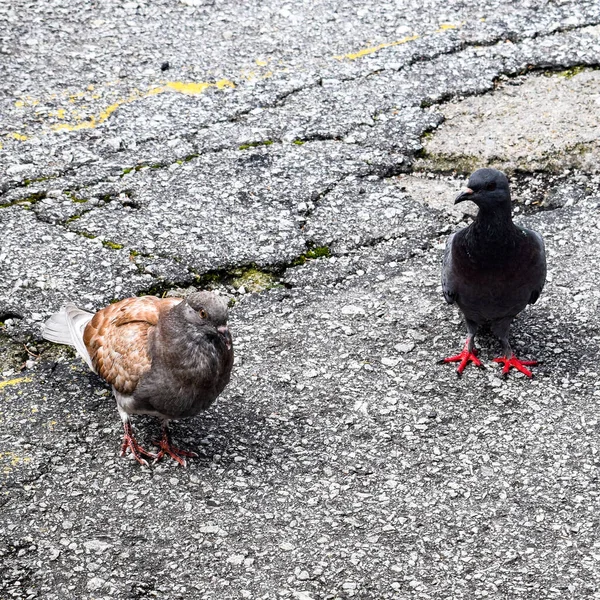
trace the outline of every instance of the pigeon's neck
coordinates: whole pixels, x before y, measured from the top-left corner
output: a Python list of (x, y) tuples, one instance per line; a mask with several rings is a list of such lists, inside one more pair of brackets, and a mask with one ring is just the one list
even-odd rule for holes
[(495, 263), (503, 257), (507, 257), (515, 247), (518, 236), (518, 230), (512, 222), (510, 205), (499, 210), (496, 206), (493, 211), (480, 208), (477, 216), (466, 233), (465, 240), (468, 253), (475, 261), (487, 264)]
[(188, 344), (193, 345), (200, 340), (201, 341), (211, 332), (215, 329), (211, 327), (195, 324), (191, 324), (185, 321), (181, 313), (173, 309), (164, 317), (157, 328), (160, 332), (160, 336), (167, 341), (173, 352), (177, 353), (181, 352), (181, 344)]

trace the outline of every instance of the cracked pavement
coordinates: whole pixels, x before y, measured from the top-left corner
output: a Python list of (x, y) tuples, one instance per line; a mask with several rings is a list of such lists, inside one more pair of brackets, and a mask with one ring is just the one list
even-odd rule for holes
[[(600, 204), (599, 141), (600, 6), (595, 2), (390, 2), (359, 6), (328, 0), (312, 4), (187, 0), (29, 3), (15, 0), (0, 5), (0, 540), (0, 598), (51, 599), (150, 598), (343, 600), (347, 599), (600, 598), (598, 409)], [(69, 350), (41, 341), (40, 325), (68, 298), (91, 311), (132, 294), (178, 293), (193, 286), (213, 288), (235, 300), (229, 317), (237, 356), (231, 383), (207, 413), (173, 425), (175, 442), (200, 450), (186, 471), (167, 461), (148, 469), (118, 456), (121, 424), (108, 388)], [(478, 343), (486, 370), (469, 369), (461, 379), (436, 360), (460, 348), (465, 330), (456, 308), (444, 305), (440, 282), (440, 258), (448, 233), (470, 221), (474, 207), (452, 206), (452, 198), (472, 169), (486, 164), (506, 170), (511, 179), (515, 218), (545, 236), (549, 278), (540, 300), (517, 319), (511, 333), (519, 355), (540, 359), (533, 381), (514, 373), (504, 381), (492, 361), (500, 346), (485, 334)], [(150, 444), (160, 430), (155, 419), (139, 417), (133, 420), (141, 442)]]

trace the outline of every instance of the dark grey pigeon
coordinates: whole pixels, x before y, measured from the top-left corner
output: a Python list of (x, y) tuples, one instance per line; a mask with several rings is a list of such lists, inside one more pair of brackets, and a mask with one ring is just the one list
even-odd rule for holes
[(472, 224), (449, 237), (443, 259), (442, 286), (445, 299), (449, 304), (456, 303), (465, 316), (468, 334), (464, 349), (458, 355), (447, 358), (441, 362), (460, 362), (456, 373), (461, 374), (469, 361), (480, 367), (481, 363), (476, 355), (477, 351), (474, 347), (474, 338), (480, 325), (489, 325), (492, 332), (501, 340), (503, 356), (493, 360), (504, 365), (502, 372), (506, 376), (512, 366), (531, 378), (533, 373), (525, 367), (535, 365), (538, 361), (521, 361), (515, 356), (509, 343), (509, 331), (512, 320), (528, 305), (536, 302), (544, 286), (546, 275), (546, 260), (543, 238), (536, 232), (514, 224), (511, 217), (511, 201), (508, 179), (501, 171), (485, 168), (474, 172), (469, 179), (467, 188), (456, 197), (454, 203), (470, 200), (479, 206), (478, 214)]
[[(68, 304), (46, 322), (42, 335), (50, 341), (73, 345), (91, 369), (111, 384), (124, 427), (124, 437), (121, 449), (121, 456), (129, 448), (138, 462), (146, 464), (145, 456), (158, 460), (166, 454), (185, 467), (185, 457), (196, 454), (171, 446), (167, 426), (170, 420), (194, 416), (209, 406), (223, 390), (229, 380), (233, 362), (232, 338), (227, 326), (227, 305), (224, 299), (209, 292), (197, 292), (184, 299), (147, 296), (126, 299), (106, 307), (95, 314), (79, 309), (74, 304)], [(138, 414), (154, 415), (163, 420), (162, 436), (157, 453), (151, 453), (142, 448), (135, 439), (129, 417)]]

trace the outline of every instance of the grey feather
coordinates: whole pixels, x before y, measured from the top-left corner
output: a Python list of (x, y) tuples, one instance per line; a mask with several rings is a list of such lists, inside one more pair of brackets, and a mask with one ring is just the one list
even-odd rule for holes
[[(227, 308), (225, 301), (217, 296), (207, 293), (198, 293), (190, 296), (161, 319), (151, 334), (149, 348), (152, 361), (151, 369), (143, 375), (133, 394), (135, 402), (129, 410), (147, 414), (159, 414), (168, 419), (178, 419), (192, 416), (209, 407), (229, 382), (233, 361), (230, 334), (226, 328)], [(196, 303), (201, 304), (211, 314), (209, 323), (198, 318)], [(218, 331), (218, 327), (222, 327), (224, 334)]]
[(456, 288), (454, 280), (452, 265), (452, 247), (453, 239), (455, 234), (453, 234), (448, 238), (443, 256), (442, 269), (442, 289), (445, 300), (449, 304), (453, 304), (456, 299)]
[(536, 283), (533, 288), (528, 304), (533, 304), (537, 301), (544, 287), (546, 279), (546, 260), (545, 245), (542, 236), (536, 231), (527, 229), (526, 231), (532, 236), (533, 240), (537, 243), (538, 249), (538, 255), (540, 263), (539, 275)]

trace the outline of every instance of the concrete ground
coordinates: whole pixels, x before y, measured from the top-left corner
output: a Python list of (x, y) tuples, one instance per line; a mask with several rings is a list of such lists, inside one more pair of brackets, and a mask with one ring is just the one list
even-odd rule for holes
[[(308, 3), (208, 0), (62, 1), (38, 3), (10, 0), (0, 8), (0, 598), (47, 599), (436, 599), (600, 599), (599, 371), (600, 161), (600, 5), (594, 1), (385, 2), (358, 5), (330, 0)], [(183, 293), (193, 287), (214, 289), (230, 297), (236, 362), (231, 383), (209, 412), (173, 426), (175, 442), (200, 452), (186, 470), (169, 461), (147, 468), (119, 455), (121, 424), (108, 388), (70, 350), (41, 341), (40, 324), (68, 298), (93, 311), (129, 295)], [(468, 369), (462, 378), (436, 360), (460, 349), (466, 332), (456, 308), (444, 305), (440, 282), (440, 259), (447, 235), (473, 218), (473, 207), (452, 207), (452, 199), (472, 170), (485, 164), (505, 169), (511, 179), (515, 218), (545, 237), (550, 272), (544, 293), (512, 326), (513, 341), (520, 357), (540, 359), (533, 381), (513, 372), (506, 381), (491, 360), (499, 351), (498, 341), (484, 334), (478, 341), (486, 370)], [(135, 418), (139, 439), (149, 445), (159, 432), (156, 419)]]

